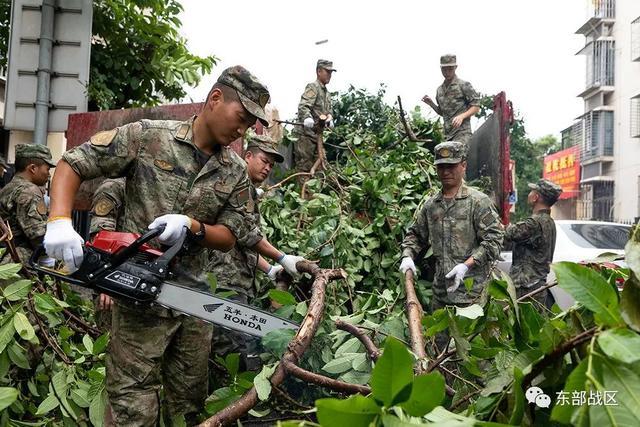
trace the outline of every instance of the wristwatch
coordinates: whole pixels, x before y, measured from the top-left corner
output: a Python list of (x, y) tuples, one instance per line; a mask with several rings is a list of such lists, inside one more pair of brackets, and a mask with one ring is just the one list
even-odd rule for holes
[(194, 233), (193, 234), (193, 240), (197, 242), (203, 241), (206, 235), (206, 230), (205, 225), (201, 220), (200, 222), (200, 226), (198, 232)]

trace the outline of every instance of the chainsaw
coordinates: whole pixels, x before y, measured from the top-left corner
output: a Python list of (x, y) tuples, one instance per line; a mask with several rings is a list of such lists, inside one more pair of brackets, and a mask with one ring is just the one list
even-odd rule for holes
[(70, 274), (66, 273), (62, 270), (39, 265), (38, 261), (44, 254), (44, 246), (37, 247), (30, 260), (30, 264), (33, 269), (72, 284), (87, 288), (139, 305), (151, 305), (156, 304), (244, 334), (261, 337), (272, 331), (279, 329), (290, 329), (297, 330), (300, 326), (290, 321), (244, 304), (210, 294), (196, 289), (183, 286), (172, 281), (171, 262), (178, 254), (183, 253), (189, 249), (188, 232), (178, 241), (163, 252), (147, 244), (165, 229), (160, 227), (149, 231), (142, 235), (134, 233), (116, 232), (102, 230), (90, 241), (85, 244), (83, 262), (78, 270)]

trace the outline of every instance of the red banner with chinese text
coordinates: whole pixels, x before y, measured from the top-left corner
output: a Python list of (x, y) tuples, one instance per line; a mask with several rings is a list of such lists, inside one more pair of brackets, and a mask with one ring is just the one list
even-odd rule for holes
[(543, 178), (550, 180), (561, 186), (563, 191), (559, 199), (566, 199), (578, 197), (579, 193), (580, 171), (580, 152), (578, 146), (574, 146), (544, 157), (543, 168)]

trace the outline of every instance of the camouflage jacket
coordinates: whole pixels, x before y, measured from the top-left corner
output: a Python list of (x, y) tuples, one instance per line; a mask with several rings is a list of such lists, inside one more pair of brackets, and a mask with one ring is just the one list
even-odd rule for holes
[[(308, 84), (307, 84), (299, 102), (298, 111), (298, 120), (301, 122), (310, 117), (317, 121), (321, 114), (331, 114), (332, 109), (330, 95), (325, 85), (317, 80)], [(314, 130), (304, 128), (304, 134), (308, 136), (315, 136)], [(302, 127), (296, 126), (295, 131), (300, 132)]]
[(91, 212), (90, 234), (92, 235), (101, 230), (119, 231), (118, 220), (122, 218), (124, 213), (125, 183), (125, 179), (119, 178), (117, 179), (106, 179), (96, 190), (93, 196), (93, 200)]
[(256, 201), (256, 205), (251, 214), (247, 216), (247, 223), (251, 224), (249, 232), (238, 239), (234, 248), (227, 253), (216, 250), (210, 250), (209, 259), (209, 264), (206, 270), (211, 272), (216, 276), (217, 284), (217, 288), (223, 290), (232, 290), (245, 295), (251, 298), (255, 295), (255, 277), (258, 260), (258, 253), (252, 249), (263, 237), (260, 228), (261, 218), (257, 201), (257, 195), (255, 189), (252, 184), (251, 189), (252, 199)]
[[(48, 216), (48, 209), (44, 199), (45, 189), (16, 174), (8, 185), (0, 190), (0, 216), (9, 223), (12, 231), (15, 246), (23, 262), (27, 261), (33, 251), (41, 242), (46, 230), (46, 224)], [(8, 259), (9, 255), (5, 253), (3, 260)]]
[[(154, 218), (171, 213), (187, 215), (206, 224), (220, 224), (225, 226), (236, 236), (244, 236), (245, 218), (253, 207), (249, 191), (249, 182), (244, 161), (228, 148), (221, 147), (202, 165), (198, 150), (192, 141), (192, 119), (184, 122), (155, 120), (144, 120), (96, 134), (87, 142), (64, 153), (63, 158), (83, 180), (104, 176), (112, 178), (126, 177), (122, 231), (139, 233), (145, 231)], [(186, 286), (205, 288), (206, 284), (202, 275), (207, 264), (207, 251), (196, 249), (192, 253), (185, 255), (175, 264), (174, 273), (177, 281)]]
[(516, 287), (527, 288), (536, 287), (544, 285), (552, 263), (556, 240), (556, 232), (555, 223), (550, 214), (550, 210), (546, 209), (535, 213), (530, 217), (517, 223), (509, 225), (506, 230), (505, 239), (514, 243), (510, 275)]
[[(502, 245), (504, 232), (497, 213), (490, 198), (478, 190), (467, 186), (463, 183), (455, 197), (450, 200), (445, 200), (441, 192), (427, 200), (409, 229), (402, 243), (402, 255), (414, 258), (431, 247), (436, 266), (433, 290), (435, 298), (447, 304), (468, 303), (476, 300), (489, 276), (493, 264), (499, 255)], [(467, 260), (471, 255), (476, 263), (467, 273), (466, 278), (473, 278), (473, 289), (469, 291), (462, 285), (453, 294), (447, 294), (446, 287), (453, 285), (453, 280), (444, 277), (454, 266)]]
[(459, 128), (454, 129), (451, 122), (454, 117), (465, 112), (472, 106), (479, 106), (480, 97), (469, 82), (460, 79), (456, 76), (448, 86), (444, 82), (437, 90), (436, 99), (439, 109), (438, 113), (443, 117), (444, 127), (444, 141), (455, 140), (461, 142), (469, 142), (464, 139), (470, 138), (471, 133), (470, 118), (465, 119)]

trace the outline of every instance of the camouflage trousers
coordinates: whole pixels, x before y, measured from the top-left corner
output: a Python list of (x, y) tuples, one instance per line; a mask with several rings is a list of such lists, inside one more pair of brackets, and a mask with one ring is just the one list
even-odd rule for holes
[(294, 159), (296, 172), (309, 172), (313, 166), (317, 158), (317, 136), (300, 135), (298, 141), (294, 143)]
[[(259, 356), (260, 352), (260, 339), (244, 334), (226, 329), (218, 326), (214, 326), (212, 340), (212, 353), (218, 356), (223, 357), (230, 353), (240, 353), (242, 362), (245, 370), (258, 370), (263, 366)], [(248, 298), (246, 294), (237, 293), (237, 294), (227, 298), (244, 304), (248, 304)]]
[(139, 308), (116, 302), (112, 308), (112, 337), (106, 360), (106, 385), (114, 426), (155, 426), (159, 423), (161, 387), (164, 392), (167, 419), (183, 414), (193, 416), (203, 409), (208, 390), (208, 360), (212, 331), (211, 325), (193, 317), (177, 314), (159, 307)]
[(466, 128), (459, 128), (452, 130), (450, 134), (445, 135), (444, 141), (455, 141), (463, 143), (468, 147), (471, 141), (472, 133), (470, 129)]

